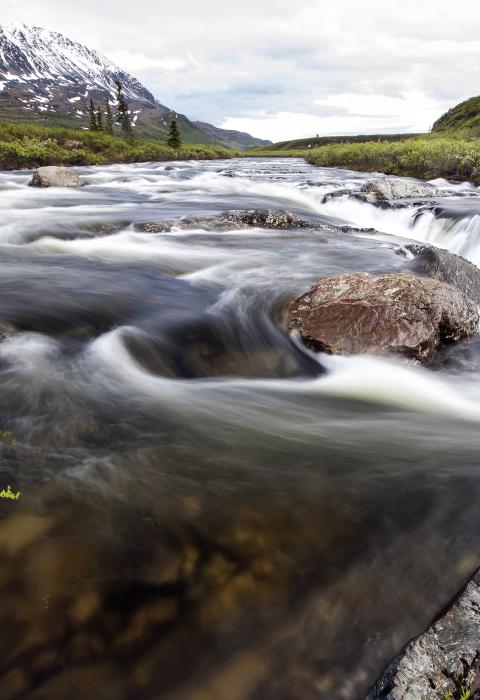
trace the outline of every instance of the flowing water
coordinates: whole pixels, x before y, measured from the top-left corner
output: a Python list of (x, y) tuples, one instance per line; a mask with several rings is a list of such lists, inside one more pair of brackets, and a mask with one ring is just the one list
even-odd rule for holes
[[(28, 188), (29, 172), (0, 173), (0, 320), (21, 330), (0, 344), (0, 489), (10, 485), (20, 498), (0, 500), (1, 699), (258, 700), (361, 699), (384, 666), (408, 639), (422, 631), (479, 564), (480, 338), (445, 349), (428, 371), (380, 358), (314, 356), (285, 331), (285, 311), (289, 301), (319, 278), (348, 271), (402, 270), (410, 254), (403, 246), (411, 239), (430, 242), (480, 263), (480, 193), (470, 184), (436, 182), (441, 194), (434, 202), (382, 208), (343, 196), (322, 202), (325, 194), (342, 189), (357, 190), (371, 175), (314, 167), (294, 159), (240, 161), (126, 165), (78, 169), (90, 184), (78, 190)], [(210, 224), (222, 210), (256, 208), (290, 209), (305, 218), (346, 228), (280, 231), (251, 228), (223, 231)], [(142, 224), (167, 220), (175, 224), (170, 232), (149, 233)]]

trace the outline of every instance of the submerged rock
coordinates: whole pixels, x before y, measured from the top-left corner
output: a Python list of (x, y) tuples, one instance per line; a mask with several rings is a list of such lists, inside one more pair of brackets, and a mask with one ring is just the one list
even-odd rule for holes
[(253, 227), (273, 229), (315, 228), (313, 229), (326, 228), (321, 224), (317, 223), (301, 218), (292, 212), (285, 210), (233, 210), (220, 215), (219, 220), (226, 223), (232, 224), (239, 228), (244, 227)]
[(6, 339), (12, 335), (15, 331), (15, 329), (9, 324), (4, 323), (0, 322), (0, 342)]
[[(173, 227), (187, 230), (200, 228), (211, 231), (227, 231), (245, 228), (259, 228), (284, 230), (303, 229), (335, 231), (340, 231), (344, 232), (352, 230), (352, 226), (340, 226), (304, 219), (287, 210), (234, 210), (211, 216), (186, 217), (176, 221), (163, 221), (138, 223), (134, 225), (135, 230), (152, 233), (169, 232)], [(364, 229), (370, 231), (374, 229)]]
[(429, 184), (419, 183), (401, 180), (383, 178), (368, 181), (361, 188), (360, 193), (368, 200), (386, 200), (395, 199), (432, 197), (436, 195), (437, 191), (435, 187)]
[(36, 187), (80, 187), (86, 185), (85, 181), (76, 174), (67, 168), (58, 166), (47, 166), (38, 168), (34, 172), (32, 178), (29, 184)]
[(420, 253), (427, 247), (423, 244), (411, 243), (413, 244), (408, 244), (402, 247), (399, 251), (402, 254), (404, 254), (404, 251), (409, 251), (413, 256), (417, 256)]
[(326, 193), (322, 198), (322, 203), (325, 203), (329, 201), (334, 199), (341, 198), (354, 195), (354, 191), (347, 189), (337, 189)]
[(152, 222), (138, 223), (134, 225), (134, 230), (145, 233), (163, 233), (171, 231), (173, 224), (171, 221), (160, 221), (158, 222)]
[(382, 354), (394, 353), (409, 357), (425, 364), (432, 359), (440, 343), (457, 341), (472, 335), (477, 331), (479, 318), (476, 305), (457, 289), (437, 280), (396, 273), (377, 276), (361, 272), (335, 276), (320, 280), (314, 287), (291, 303), (288, 314), (288, 327), (298, 331), (304, 344), (314, 350), (335, 354), (367, 353)]
[(474, 264), (462, 257), (448, 251), (434, 247), (424, 247), (417, 253), (415, 258), (408, 266), (411, 272), (440, 280), (454, 286), (476, 303), (480, 305), (480, 269)]
[(366, 700), (435, 700), (460, 697), (459, 691), (462, 686), (467, 694), (470, 689), (470, 694), (461, 696), (473, 698), (473, 694), (478, 688), (478, 681), (480, 649), (480, 569), (444, 616), (436, 621), (427, 631), (408, 643), (396, 658), (391, 662), (375, 685), (366, 696)]

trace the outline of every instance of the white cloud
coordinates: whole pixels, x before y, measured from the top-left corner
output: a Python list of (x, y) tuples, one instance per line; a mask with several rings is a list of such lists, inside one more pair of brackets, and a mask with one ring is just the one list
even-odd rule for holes
[(142, 53), (135, 53), (122, 48), (114, 51), (110, 51), (106, 53), (107, 57), (115, 64), (123, 68), (127, 68), (129, 72), (136, 72), (151, 68), (158, 68), (167, 71), (176, 71), (184, 68), (188, 65), (185, 60), (169, 56), (161, 58), (154, 58)]
[(63, 0), (18, 0), (2, 9), (2, 21), (19, 20), (53, 29), (100, 50), (125, 69), (135, 74), (162, 102), (192, 117), (244, 130), (275, 140), (315, 134), (411, 131), (426, 130), (446, 108), (480, 91), (479, 31), (480, 3), (476, 0), (403, 0), (400, 9), (382, 0), (304, 0), (293, 4), (288, 0), (244, 0), (234, 5), (220, 0), (178, 0), (174, 3), (155, 0), (118, 1), (113, 22), (110, 4), (96, 0), (83, 0), (81, 16), (73, 15)]
[(272, 114), (261, 113), (255, 116), (240, 118), (231, 117), (224, 120), (221, 127), (254, 133), (262, 138), (269, 138), (275, 141), (306, 137), (317, 134), (324, 135), (338, 135), (378, 133), (420, 132), (431, 126), (436, 117), (448, 108), (449, 103), (433, 99), (418, 91), (404, 92), (400, 97), (370, 94), (366, 95), (359, 93), (343, 93), (329, 96), (321, 100), (314, 100), (317, 105), (332, 107), (336, 114), (326, 116), (292, 112), (279, 112)]

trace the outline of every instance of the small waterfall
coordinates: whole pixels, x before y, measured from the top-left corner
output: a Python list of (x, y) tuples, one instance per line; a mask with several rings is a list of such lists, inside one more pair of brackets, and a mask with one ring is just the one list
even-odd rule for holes
[[(322, 213), (345, 220), (358, 227), (372, 228), (380, 232), (411, 239), (449, 250), (466, 258), (480, 266), (480, 198), (476, 197), (466, 200), (448, 199), (446, 204), (438, 205), (415, 204), (397, 207), (381, 207), (345, 196), (325, 203)], [(450, 205), (449, 201), (453, 202), (454, 206)]]

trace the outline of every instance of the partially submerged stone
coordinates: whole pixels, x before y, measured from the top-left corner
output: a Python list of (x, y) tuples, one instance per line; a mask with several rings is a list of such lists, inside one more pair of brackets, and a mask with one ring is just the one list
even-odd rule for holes
[(303, 219), (296, 214), (287, 210), (259, 209), (255, 210), (233, 210), (210, 216), (203, 216), (185, 217), (177, 221), (146, 222), (135, 224), (135, 230), (152, 233), (169, 232), (174, 226), (184, 230), (195, 229), (202, 229), (221, 232), (249, 228), (260, 228), (276, 230), (289, 230), (302, 229), (336, 231), (350, 231), (352, 227), (346, 226), (335, 226), (331, 224)]
[(157, 222), (150, 222), (138, 223), (134, 225), (134, 230), (144, 233), (163, 233), (170, 232), (174, 223), (170, 221), (159, 221)]
[(375, 354), (400, 354), (426, 364), (431, 360), (442, 342), (454, 342), (473, 335), (477, 331), (479, 318), (476, 305), (457, 289), (438, 280), (397, 273), (376, 276), (368, 273), (359, 272), (334, 276), (319, 281), (309, 291), (292, 302), (288, 312), (288, 328), (298, 332), (304, 344), (314, 350), (334, 354), (370, 353)]
[(219, 217), (221, 221), (232, 224), (239, 227), (251, 227), (273, 229), (321, 228), (320, 224), (309, 220), (303, 219), (294, 213), (286, 210), (275, 210), (268, 209), (264, 210), (234, 210), (222, 213)]
[(470, 695), (463, 695), (472, 699), (479, 671), (480, 641), (480, 571), (477, 571), (464, 590), (445, 615), (439, 619), (425, 632), (408, 643), (400, 653), (388, 666), (380, 678), (367, 695), (365, 700), (435, 700), (460, 697), (458, 691), (462, 686), (467, 694), (470, 689)]
[(11, 336), (15, 331), (15, 329), (9, 324), (0, 322), (0, 342), (1, 342)]
[(29, 184), (36, 187), (80, 187), (86, 185), (85, 181), (72, 171), (65, 167), (59, 166), (44, 166), (36, 169), (33, 174), (32, 179)]
[(437, 193), (437, 189), (432, 185), (426, 183), (412, 182), (405, 180), (382, 178), (367, 181), (362, 187), (360, 192), (366, 199), (377, 200), (385, 200), (411, 198), (425, 198), (434, 197)]

